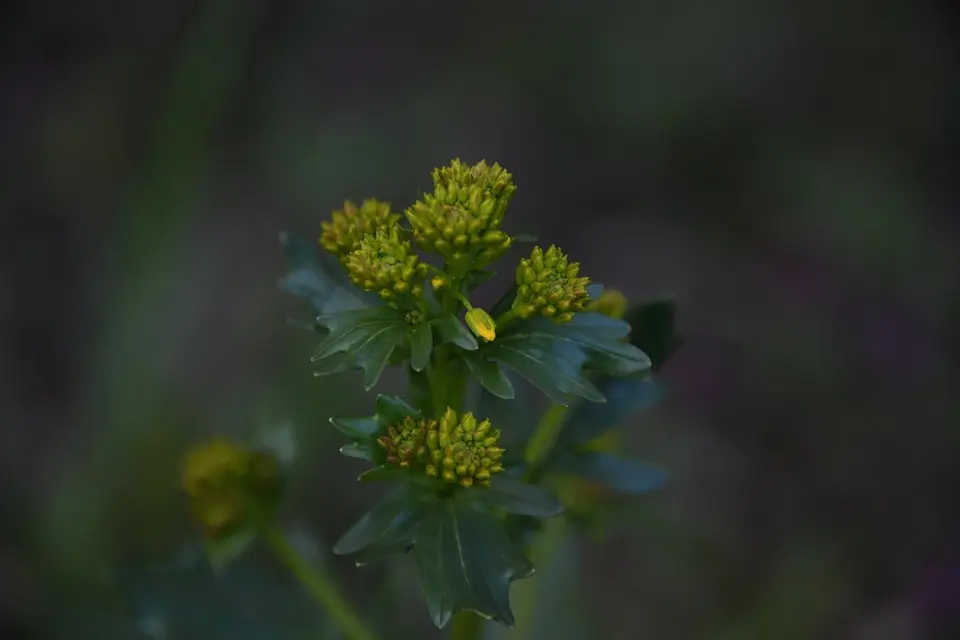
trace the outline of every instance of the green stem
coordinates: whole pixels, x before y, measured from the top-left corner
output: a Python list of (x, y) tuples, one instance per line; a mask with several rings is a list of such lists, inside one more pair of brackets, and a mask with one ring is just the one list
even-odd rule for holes
[(497, 329), (502, 329), (518, 317), (518, 315), (515, 309), (511, 308), (505, 312), (500, 315), (495, 321)]
[(265, 535), (265, 539), (278, 558), (300, 582), (303, 586), (325, 610), (345, 636), (353, 640), (376, 640), (377, 636), (366, 626), (339, 591), (333, 581), (327, 576), (305, 561), (278, 528), (269, 528)]
[(525, 461), (527, 465), (527, 472), (526, 476), (527, 482), (534, 482), (539, 478), (543, 461), (552, 449), (558, 435), (568, 408), (562, 405), (553, 405), (542, 417), (528, 443), (525, 453)]
[(482, 628), (482, 618), (472, 612), (467, 611), (456, 614), (453, 618), (451, 629), (451, 640), (480, 640)]

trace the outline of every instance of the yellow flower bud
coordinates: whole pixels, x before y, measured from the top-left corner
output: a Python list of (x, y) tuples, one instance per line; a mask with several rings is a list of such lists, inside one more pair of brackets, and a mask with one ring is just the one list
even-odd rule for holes
[(468, 412), (460, 416), (451, 408), (447, 408), (440, 420), (406, 418), (401, 424), (388, 427), (387, 434), (377, 439), (386, 456), (386, 463), (466, 487), (489, 486), (491, 475), (503, 471), (501, 459), (505, 449), (495, 446), (500, 436), (499, 430), (491, 429), (488, 419), (479, 423), (474, 415)]
[(511, 246), (511, 239), (499, 229), (508, 204), (516, 190), (510, 174), (498, 164), (488, 165), (483, 161), (475, 165), (465, 165), (458, 158), (446, 167), (435, 169), (432, 174), (434, 190), (406, 210), (406, 215), (411, 225), (415, 241), (425, 250), (437, 252), (450, 262), (466, 263), (478, 268), (485, 266), (503, 254)]
[(391, 213), (390, 204), (373, 199), (366, 199), (360, 207), (350, 201), (345, 201), (343, 209), (333, 212), (332, 219), (321, 223), (322, 233), (318, 241), (324, 249), (344, 260), (348, 254), (360, 248), (364, 236), (374, 234), (378, 228), (396, 226), (400, 215)]
[(591, 299), (586, 289), (589, 282), (588, 278), (578, 276), (580, 263), (569, 263), (566, 255), (556, 246), (552, 246), (545, 252), (538, 246), (533, 249), (529, 258), (522, 259), (516, 270), (517, 295), (512, 306), (517, 316), (526, 317), (538, 313), (558, 323), (569, 322), (575, 312), (584, 310)]
[(475, 335), (487, 342), (493, 341), (496, 336), (496, 324), (491, 316), (484, 310), (480, 308), (471, 308), (466, 312), (465, 319), (467, 325)]

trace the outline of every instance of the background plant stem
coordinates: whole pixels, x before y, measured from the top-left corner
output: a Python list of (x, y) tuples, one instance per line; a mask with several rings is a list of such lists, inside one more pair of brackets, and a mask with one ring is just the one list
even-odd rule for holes
[(452, 640), (480, 640), (483, 619), (472, 612), (461, 612), (454, 616), (451, 627), (451, 636)]
[(377, 640), (377, 636), (367, 627), (339, 591), (336, 585), (329, 577), (307, 562), (303, 558), (289, 542), (280, 530), (272, 528), (265, 533), (265, 539), (278, 558), (291, 572), (322, 607), (345, 635), (352, 640)]

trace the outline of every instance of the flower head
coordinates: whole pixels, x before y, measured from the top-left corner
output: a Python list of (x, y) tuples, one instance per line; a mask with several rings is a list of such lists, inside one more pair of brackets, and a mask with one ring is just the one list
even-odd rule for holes
[(224, 439), (216, 439), (192, 448), (184, 458), (181, 476), (181, 484), (188, 497), (193, 515), (209, 537), (216, 538), (233, 531), (248, 522), (250, 518), (273, 502), (280, 487), (280, 477), (275, 459), (265, 453), (246, 450)]
[(492, 428), (489, 419), (478, 423), (473, 413), (468, 412), (459, 417), (453, 409), (448, 408), (440, 420), (418, 419), (409, 416), (400, 424), (388, 427), (387, 434), (378, 438), (378, 443), (386, 452), (386, 462), (401, 467), (420, 471), (428, 476), (438, 478), (447, 483), (457, 483), (464, 487), (489, 485), (491, 475), (503, 471), (500, 460), (505, 450), (497, 446), (501, 432)]
[(494, 341), (496, 334), (496, 324), (492, 317), (482, 308), (470, 308), (465, 315), (465, 319), (466, 323), (473, 333), (486, 342)]
[(367, 291), (377, 291), (382, 298), (393, 303), (400, 296), (406, 295), (418, 298), (422, 295), (423, 287), (422, 282), (426, 275), (428, 268), (426, 264), (420, 262), (409, 241), (403, 238), (400, 227), (380, 227), (375, 234), (365, 236), (359, 248), (347, 255), (345, 263), (349, 276), (355, 284)]
[(538, 313), (557, 322), (569, 322), (575, 312), (582, 311), (591, 300), (587, 288), (590, 279), (578, 276), (580, 263), (569, 263), (566, 255), (556, 246), (552, 246), (545, 252), (538, 246), (533, 249), (529, 258), (522, 259), (516, 271), (517, 294), (512, 307), (520, 317), (529, 317)]
[(499, 229), (508, 204), (516, 190), (511, 174), (498, 164), (488, 165), (483, 161), (475, 165), (466, 165), (456, 158), (449, 166), (435, 169), (432, 174), (435, 189), (405, 211), (417, 243), (427, 251), (434, 251), (453, 263), (468, 263), (478, 268), (490, 264), (510, 247), (512, 239)]
[(359, 208), (351, 201), (345, 201), (342, 209), (333, 212), (331, 221), (321, 222), (322, 233), (319, 240), (323, 248), (343, 260), (350, 253), (360, 248), (364, 236), (374, 234), (378, 228), (396, 226), (400, 216), (391, 212), (390, 204), (373, 199), (366, 199)]

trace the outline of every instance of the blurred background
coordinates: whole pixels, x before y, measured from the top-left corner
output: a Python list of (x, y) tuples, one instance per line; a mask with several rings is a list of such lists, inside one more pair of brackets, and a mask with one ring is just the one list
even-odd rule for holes
[[(359, 570), (327, 550), (382, 491), (351, 482), (362, 466), (337, 454), (341, 440), (325, 422), (332, 413), (364, 415), (373, 401), (352, 375), (316, 380), (308, 364), (316, 338), (286, 323), (302, 306), (275, 286), (286, 267), (277, 237), (281, 229), (311, 237), (345, 198), (379, 197), (402, 209), (430, 186), (429, 171), (451, 159), (500, 161), (520, 186), (505, 226), (563, 246), (591, 277), (636, 299), (675, 295), (686, 344), (662, 372), (673, 392), (666, 404), (636, 417), (627, 428), (629, 452), (670, 468), (667, 489), (632, 501), (602, 536), (565, 533), (538, 577), (513, 587), (526, 612), (516, 632), (490, 631), (488, 638), (820, 639), (889, 640), (960, 638), (960, 283), (960, 192), (953, 182), (958, 134), (957, 11), (946, 3), (723, 0), (436, 3), (258, 0), (135, 2), (37, 0), (5, 6), (0, 23), (0, 137), (4, 162), (0, 337), (6, 378), (0, 388), (0, 615), (8, 637), (214, 639), (333, 637), (324, 620), (269, 558), (255, 555), (219, 583), (204, 569), (176, 480), (183, 449), (212, 433), (268, 441), (291, 456), (292, 492), (284, 517), (300, 545), (333, 572), (390, 638), (436, 638), (407, 560)], [(394, 371), (383, 388), (400, 392), (405, 381)], [(494, 285), (481, 291), (485, 304), (500, 295)]]

